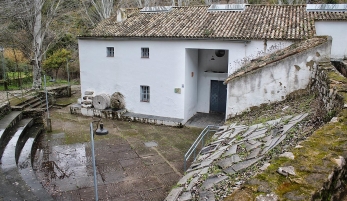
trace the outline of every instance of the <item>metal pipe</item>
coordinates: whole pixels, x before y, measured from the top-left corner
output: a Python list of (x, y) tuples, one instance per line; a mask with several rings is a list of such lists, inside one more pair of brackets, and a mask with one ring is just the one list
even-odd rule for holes
[(49, 109), (48, 104), (48, 93), (47, 95), (48, 91), (47, 93), (46, 82), (46, 77), (44, 74), (44, 79), (45, 91), (46, 101), (47, 115), (47, 119), (49, 119), (50, 118), (49, 113), (48, 107)]
[(97, 201), (98, 201), (98, 194), (97, 181), (96, 168), (95, 161), (94, 144), (94, 137), (93, 122), (90, 123), (90, 128), (91, 144), (92, 158), (93, 166), (94, 182), (95, 199)]
[(66, 59), (67, 63), (67, 67), (68, 81), (68, 86), (70, 86), (70, 80), (69, 71), (69, 67), (68, 63), (69, 61), (67, 57)]
[(3, 75), (3, 79), (5, 82), (6, 78), (5, 68), (4, 55), (4, 48), (2, 47), (0, 47), (0, 49), (2, 53), (2, 61)]

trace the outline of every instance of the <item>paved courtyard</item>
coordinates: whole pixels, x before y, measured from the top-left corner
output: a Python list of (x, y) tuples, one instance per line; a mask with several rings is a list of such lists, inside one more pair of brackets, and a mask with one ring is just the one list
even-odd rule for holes
[[(99, 200), (164, 200), (167, 195), (183, 174), (183, 156), (201, 131), (197, 128), (179, 128), (103, 119), (104, 127), (109, 130), (109, 134), (105, 136), (95, 136), (95, 150), (97, 169)], [(94, 120), (90, 117), (76, 116), (69, 114), (69, 107), (51, 109), (50, 114), (52, 121), (53, 132), (41, 136), (34, 162), (34, 167), (37, 176), (49, 193), (57, 200), (94, 200), (94, 189), (89, 128), (89, 123)]]

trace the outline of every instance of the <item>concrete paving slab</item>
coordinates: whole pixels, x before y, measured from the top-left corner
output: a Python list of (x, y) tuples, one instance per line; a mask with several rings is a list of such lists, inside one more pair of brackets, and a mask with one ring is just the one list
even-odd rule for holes
[(146, 147), (155, 147), (159, 145), (155, 142), (151, 141), (150, 142), (146, 142), (144, 143)]
[(252, 144), (251, 144), (247, 142), (244, 143), (246, 147), (246, 150), (249, 151), (258, 147), (262, 144), (261, 142), (257, 141), (256, 143)]
[(228, 149), (230, 150), (227, 150), (224, 154), (224, 156), (228, 156), (231, 155), (236, 154), (237, 148), (239, 144), (235, 144), (233, 145)]
[(210, 167), (206, 167), (202, 169), (200, 173), (199, 171), (199, 175), (202, 175), (207, 173), (209, 168)]
[(188, 191), (190, 191), (197, 182), (198, 182), (199, 178), (200, 177), (196, 177), (192, 179), (188, 185), (189, 186), (185, 189)]
[(253, 150), (252, 151), (248, 156), (247, 159), (252, 159), (256, 157), (257, 157), (261, 150), (261, 148), (257, 148)]
[(236, 173), (234, 169), (231, 167), (228, 168), (223, 170), (224, 173), (231, 175), (235, 173)]
[(214, 176), (209, 178), (205, 181), (204, 181), (203, 185), (202, 183), (201, 189), (205, 189), (206, 190), (211, 188), (215, 185), (224, 180), (228, 178), (228, 176)]
[(251, 126), (250, 126), (246, 132), (241, 136), (246, 137), (256, 130), (258, 127), (257, 125), (253, 125)]
[(221, 126), (224, 124), (225, 120), (225, 116), (224, 114), (214, 113), (216, 114), (208, 113), (198, 113), (195, 115), (186, 122), (185, 126), (192, 127), (204, 128), (209, 125), (212, 125)]
[(165, 199), (165, 201), (176, 201), (180, 194), (183, 190), (185, 188), (181, 187), (176, 188), (172, 189), (170, 193)]
[(227, 158), (221, 159), (222, 160), (218, 161), (218, 165), (224, 169), (230, 166), (235, 163), (240, 162), (241, 160), (239, 156), (240, 155), (234, 154), (236, 155), (233, 155)]
[(222, 150), (218, 150), (216, 151), (210, 156), (205, 160), (215, 160), (219, 158), (224, 152), (224, 150), (220, 151)]
[(191, 192), (183, 192), (181, 196), (180, 196), (178, 200), (181, 201), (185, 201), (192, 200), (192, 196)]
[(248, 160), (244, 161), (243, 161), (232, 166), (230, 167), (232, 167), (235, 172), (236, 170), (236, 172), (249, 167), (263, 158), (264, 157), (259, 157), (257, 158)]
[(215, 197), (213, 192), (209, 191), (200, 191), (199, 194), (199, 201), (215, 201)]
[(189, 179), (192, 177), (193, 177), (194, 174), (198, 174), (201, 170), (196, 170), (191, 172), (190, 172), (185, 175), (179, 180), (177, 184), (180, 185), (181, 185), (185, 184), (188, 180)]
[(248, 136), (244, 138), (247, 140), (249, 140), (259, 138), (259, 136), (265, 136), (265, 134), (267, 130), (267, 128), (260, 128), (262, 129), (258, 129), (253, 132)]
[(273, 120), (270, 121), (267, 121), (266, 124), (270, 125), (268, 126), (273, 126), (277, 124), (281, 121), (281, 118)]

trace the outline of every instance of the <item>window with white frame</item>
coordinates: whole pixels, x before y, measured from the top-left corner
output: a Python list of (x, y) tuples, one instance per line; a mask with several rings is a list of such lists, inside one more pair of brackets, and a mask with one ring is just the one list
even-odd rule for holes
[(149, 58), (149, 48), (141, 48), (141, 58)]
[(107, 47), (107, 57), (114, 57), (114, 47)]
[(148, 86), (140, 86), (141, 94), (140, 93), (141, 97), (141, 102), (149, 102), (150, 100), (150, 87)]

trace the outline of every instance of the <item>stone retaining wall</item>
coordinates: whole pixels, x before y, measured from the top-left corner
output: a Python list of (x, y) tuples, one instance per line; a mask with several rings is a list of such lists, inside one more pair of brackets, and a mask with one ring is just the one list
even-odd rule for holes
[(338, 75), (339, 73), (331, 64), (330, 62), (321, 62), (315, 75), (312, 79), (311, 86), (310, 88), (312, 92), (316, 93), (321, 99), (323, 101), (325, 108), (329, 114), (333, 115), (342, 108), (343, 104), (343, 100), (342, 96), (338, 94), (339, 90), (337, 86), (341, 83), (340, 82), (331, 78), (327, 77), (332, 73)]
[(33, 118), (34, 120), (34, 124), (44, 124), (45, 118), (44, 119), (45, 109), (38, 108), (36, 109), (27, 109), (23, 111), (23, 118)]
[(9, 113), (10, 113), (11, 109), (11, 107), (9, 103), (4, 103), (0, 105), (0, 119)]

